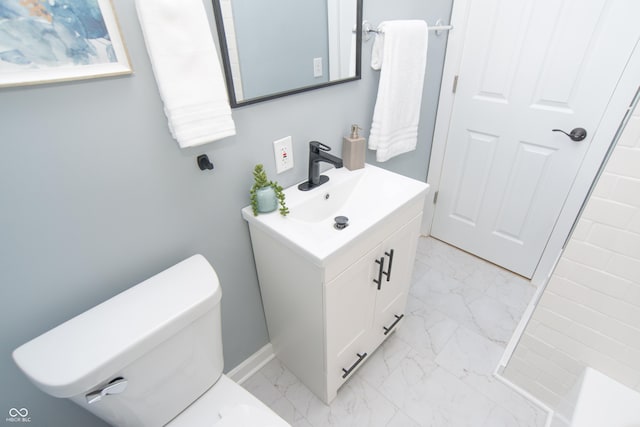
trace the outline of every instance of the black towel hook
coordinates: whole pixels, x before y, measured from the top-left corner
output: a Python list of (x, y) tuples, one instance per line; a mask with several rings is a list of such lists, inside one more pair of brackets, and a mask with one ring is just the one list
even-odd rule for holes
[(214, 166), (211, 162), (206, 154), (203, 154), (197, 157), (197, 163), (199, 167), (202, 171), (209, 170), (213, 170)]

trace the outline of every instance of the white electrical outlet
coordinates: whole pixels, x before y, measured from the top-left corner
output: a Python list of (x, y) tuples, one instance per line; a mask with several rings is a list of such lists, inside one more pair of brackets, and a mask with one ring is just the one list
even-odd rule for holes
[(276, 173), (281, 173), (292, 168), (294, 164), (293, 162), (292, 141), (291, 135), (290, 136), (277, 140), (273, 142), (274, 146), (274, 151), (276, 166)]
[(318, 57), (313, 59), (313, 68), (314, 72), (313, 74), (315, 78), (322, 77), (323, 73), (323, 70), (322, 57)]

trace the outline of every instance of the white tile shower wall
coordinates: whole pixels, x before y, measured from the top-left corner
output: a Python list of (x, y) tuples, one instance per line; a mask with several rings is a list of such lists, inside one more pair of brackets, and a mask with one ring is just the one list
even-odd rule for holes
[(548, 285), (505, 371), (505, 376), (553, 408), (562, 408), (569, 404), (564, 398), (580, 375), (584, 366), (591, 366), (630, 387), (640, 391), (640, 108), (636, 108), (606, 166)]

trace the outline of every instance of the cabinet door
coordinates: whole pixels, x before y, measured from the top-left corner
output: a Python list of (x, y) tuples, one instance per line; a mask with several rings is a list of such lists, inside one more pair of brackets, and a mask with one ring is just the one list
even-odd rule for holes
[(370, 354), (373, 348), (371, 344), (371, 334), (374, 318), (375, 301), (377, 290), (372, 278), (377, 277), (378, 267), (376, 263), (376, 255), (381, 251), (378, 246), (363, 257), (326, 285), (325, 293), (327, 361), (328, 401), (334, 397), (337, 389), (364, 361)]
[(385, 257), (383, 274), (380, 288), (377, 292), (374, 327), (374, 339), (376, 345), (383, 341), (399, 324), (404, 315), (409, 287), (411, 280), (420, 228), (421, 215), (411, 221), (383, 242), (381, 248), (381, 255)]

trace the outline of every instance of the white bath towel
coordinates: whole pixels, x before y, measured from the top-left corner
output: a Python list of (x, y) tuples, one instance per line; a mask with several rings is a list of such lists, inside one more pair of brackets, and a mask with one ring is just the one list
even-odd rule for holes
[(137, 13), (143, 31), (145, 42), (170, 128), (172, 134), (182, 148), (199, 145), (230, 136), (235, 134), (235, 125), (232, 118), (224, 80), (202, 0), (136, 0)]
[(372, 69), (381, 69), (378, 93), (373, 116), (368, 146), (376, 151), (376, 160), (382, 162), (400, 154), (415, 150), (416, 146), (427, 54), (428, 28), (426, 22), (417, 20), (387, 21), (379, 25), (373, 48), (371, 64)]

